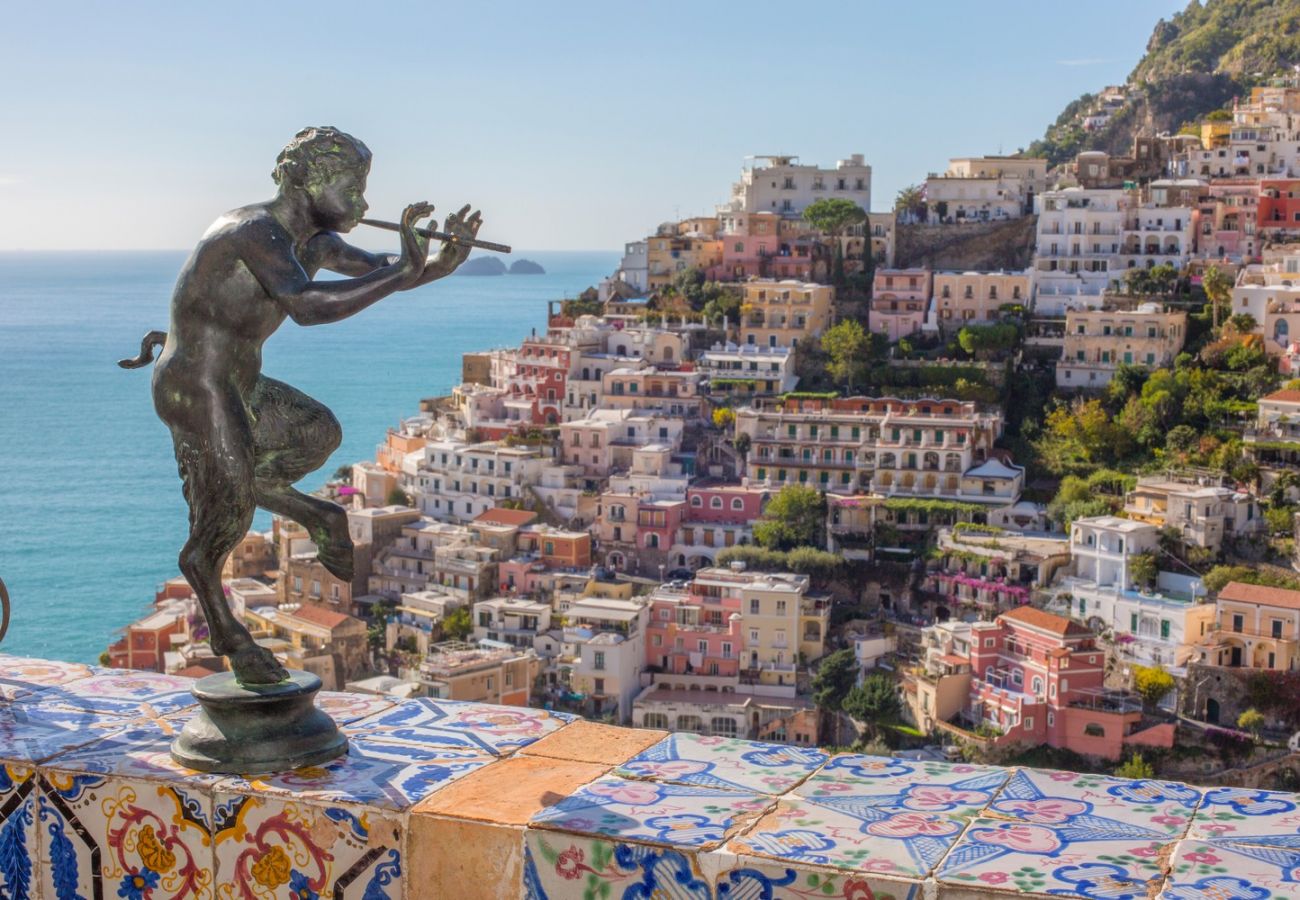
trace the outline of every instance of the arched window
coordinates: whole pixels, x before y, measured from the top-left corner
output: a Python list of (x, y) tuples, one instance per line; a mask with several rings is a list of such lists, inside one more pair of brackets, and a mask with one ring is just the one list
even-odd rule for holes
[(701, 496), (697, 494), (692, 496), (691, 501), (691, 506), (698, 508), (703, 506), (703, 500)]
[(721, 497), (715, 496), (711, 498), (710, 505), (712, 509), (723, 509), (723, 502)]
[(735, 737), (737, 734), (737, 726), (735, 720), (729, 717), (715, 717), (711, 717), (711, 730), (714, 736)]
[(688, 732), (699, 733), (702, 729), (702, 724), (699, 716), (682, 714), (676, 717), (676, 725), (675, 730), (679, 732)]
[(736, 497), (731, 500), (731, 506), (732, 510), (740, 511), (744, 509), (744, 503), (742, 498)]
[(646, 728), (655, 729), (667, 729), (669, 724), (666, 714), (655, 712), (649, 712), (644, 715), (642, 726)]
[(1274, 330), (1274, 340), (1280, 343), (1285, 343), (1289, 335), (1289, 324), (1286, 319), (1279, 318), (1275, 323)]

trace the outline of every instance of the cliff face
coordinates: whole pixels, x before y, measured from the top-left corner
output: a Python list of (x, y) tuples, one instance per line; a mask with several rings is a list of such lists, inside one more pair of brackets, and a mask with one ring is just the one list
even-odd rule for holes
[(1037, 216), (1027, 216), (1007, 222), (952, 225), (932, 225), (922, 224), (900, 225), (896, 229), (895, 266), (902, 268), (924, 266), (936, 269), (962, 270), (1019, 270), (1029, 266), (1032, 256)]
[(1128, 78), (1126, 100), (1100, 129), (1084, 130), (1083, 118), (1099, 106), (1093, 94), (1070, 102), (1042, 139), (1031, 144), (1029, 154), (1046, 156), (1053, 165), (1067, 162), (1082, 150), (1103, 150), (1113, 154), (1127, 153), (1135, 136), (1173, 132), (1231, 104), (1233, 98), (1247, 94), (1250, 88), (1280, 74), (1290, 74), (1292, 65), (1300, 63), (1300, 0), (1208, 0), (1203, 4), (1193, 0), (1184, 11), (1155, 25), (1145, 53)]

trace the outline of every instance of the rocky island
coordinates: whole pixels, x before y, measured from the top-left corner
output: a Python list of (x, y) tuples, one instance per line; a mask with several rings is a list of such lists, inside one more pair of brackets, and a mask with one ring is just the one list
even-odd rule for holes
[(494, 276), (507, 274), (507, 267), (499, 258), (486, 256), (466, 261), (455, 273), (456, 275), (471, 276)]
[(546, 274), (545, 270), (539, 263), (526, 259), (520, 259), (513, 262), (509, 268), (509, 274), (514, 275), (541, 275)]

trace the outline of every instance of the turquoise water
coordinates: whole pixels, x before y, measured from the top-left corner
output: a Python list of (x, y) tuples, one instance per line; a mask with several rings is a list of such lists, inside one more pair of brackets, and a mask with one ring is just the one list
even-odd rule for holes
[[(14, 620), (3, 651), (93, 663), (123, 626), (148, 610), (156, 586), (177, 574), (175, 560), (187, 526), (168, 433), (152, 411), (148, 372), (119, 370), (114, 361), (135, 354), (145, 331), (166, 328), (171, 287), (186, 254), (179, 252), (142, 253), (0, 253), (0, 574), (13, 598)], [(264, 372), (303, 389), (332, 408), (344, 427), (344, 442), (328, 465), (303, 483), (313, 489), (340, 465), (372, 457), (387, 428), (417, 411), (420, 398), (447, 392), (459, 379), (462, 352), (512, 345), (545, 324), (546, 301), (574, 295), (613, 270), (619, 257), (614, 252), (519, 252), (514, 257), (538, 260), (548, 271), (543, 276), (454, 277), (390, 298), (344, 322), (307, 329), (287, 323), (265, 346)]]

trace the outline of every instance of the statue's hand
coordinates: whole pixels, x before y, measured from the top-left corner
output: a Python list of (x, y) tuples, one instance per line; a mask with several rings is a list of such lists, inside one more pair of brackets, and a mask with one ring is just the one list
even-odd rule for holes
[(407, 276), (408, 282), (413, 283), (423, 273), (428, 255), (428, 239), (417, 232), (418, 221), (431, 215), (434, 207), (425, 201), (406, 206), (400, 219), (402, 252), (398, 264), (400, 271)]
[[(467, 204), (457, 212), (447, 216), (443, 232), (467, 240), (474, 240), (482, 224), (481, 212), (476, 211), (470, 214), (471, 205)], [(448, 274), (456, 269), (469, 255), (472, 248), (466, 244), (450, 241), (444, 244), (437, 256), (430, 264), (442, 274)]]

